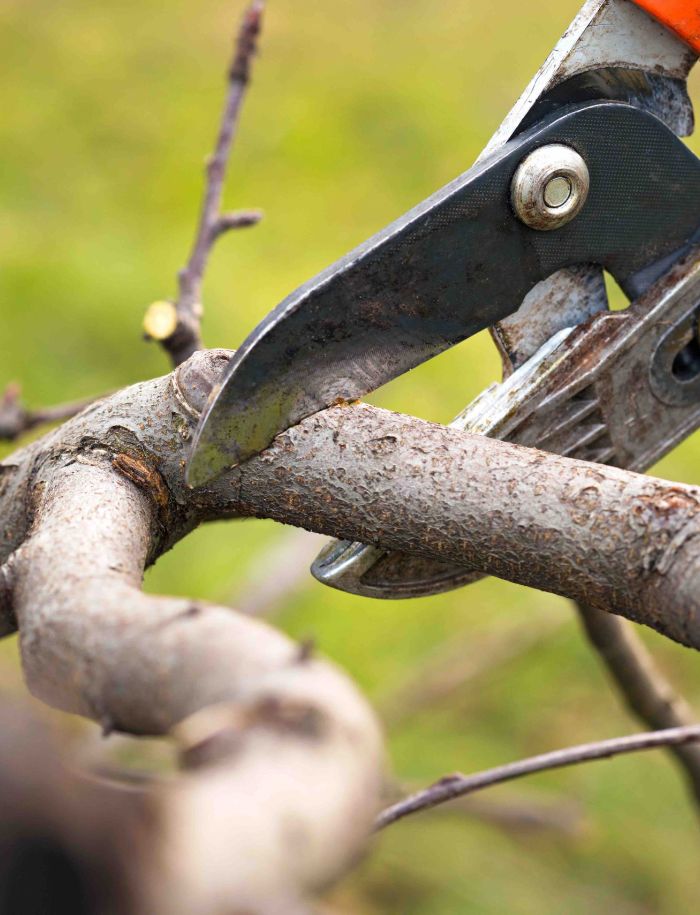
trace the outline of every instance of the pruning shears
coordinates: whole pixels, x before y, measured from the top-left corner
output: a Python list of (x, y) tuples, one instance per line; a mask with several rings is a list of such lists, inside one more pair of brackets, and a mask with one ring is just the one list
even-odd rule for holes
[[(472, 168), (290, 295), (262, 321), (237, 351), (201, 418), (188, 468), (189, 483), (197, 486), (267, 447), (276, 435), (331, 404), (353, 401), (488, 326), (502, 356), (505, 379), (482, 393), (452, 424), (459, 428), (589, 461), (643, 471), (700, 425), (700, 161), (680, 139), (693, 131), (693, 112), (685, 81), (700, 52), (700, 0), (588, 0)], [(405, 597), (436, 593), (477, 579), (480, 571), (387, 552), (371, 546), (334, 540), (311, 568), (318, 579), (343, 590), (374, 597)], [(603, 274), (609, 271), (631, 302), (626, 311), (610, 311)]]

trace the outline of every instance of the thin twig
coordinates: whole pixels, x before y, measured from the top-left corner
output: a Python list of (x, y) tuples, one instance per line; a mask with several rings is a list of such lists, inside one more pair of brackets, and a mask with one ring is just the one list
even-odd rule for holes
[(228, 90), (214, 151), (207, 162), (205, 188), (200, 216), (192, 248), (187, 263), (178, 273), (178, 297), (175, 303), (158, 302), (149, 308), (144, 319), (144, 328), (149, 338), (158, 340), (170, 356), (174, 366), (181, 364), (202, 346), (200, 327), (202, 315), (202, 284), (209, 257), (218, 238), (229, 230), (253, 226), (262, 219), (262, 212), (255, 210), (221, 213), (221, 204), (225, 179), (232, 147), (236, 134), (243, 101), (250, 79), (252, 60), (256, 53), (264, 6), (263, 0), (254, 0), (245, 13), (236, 39), (234, 57), (228, 73)]
[[(535, 794), (518, 795), (510, 791), (507, 796), (499, 798), (489, 795), (477, 795), (455, 798), (449, 803), (439, 805), (425, 812), (431, 815), (478, 819), (511, 833), (542, 832), (546, 831), (555, 832), (572, 839), (580, 837), (586, 830), (587, 825), (581, 805), (568, 798), (554, 799), (550, 796), (544, 799)], [(385, 802), (397, 802), (416, 789), (409, 783), (402, 784), (389, 785), (390, 791), (385, 796)]]
[[(641, 721), (652, 729), (665, 729), (683, 727), (697, 723), (697, 717), (683, 697), (677, 693), (668, 681), (641, 640), (627, 621), (610, 613), (577, 603), (578, 613), (589, 641), (601, 659), (629, 710)], [(670, 752), (674, 754), (685, 775), (696, 805), (700, 806), (700, 744), (676, 745), (669, 746)]]
[(663, 747), (684, 745), (700, 740), (700, 725), (690, 726), (640, 734), (580, 745), (524, 759), (469, 776), (459, 773), (449, 776), (387, 808), (376, 820), (375, 829), (379, 830), (409, 815), (498, 784), (536, 773), (625, 754)]
[(15, 383), (8, 385), (0, 401), (0, 441), (14, 441), (27, 432), (35, 428), (45, 425), (62, 422), (73, 417), (92, 404), (106, 395), (96, 398), (90, 398), (58, 405), (33, 411), (28, 410), (22, 403), (20, 386)]

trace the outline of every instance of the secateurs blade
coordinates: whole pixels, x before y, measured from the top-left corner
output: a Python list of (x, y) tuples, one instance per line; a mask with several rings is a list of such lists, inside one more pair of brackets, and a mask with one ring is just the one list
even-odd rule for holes
[[(700, 234), (700, 163), (678, 137), (692, 131), (692, 109), (684, 82), (700, 51), (700, 0), (589, 0), (473, 167), (288, 297), (256, 328), (231, 360), (226, 376), (211, 396), (199, 427), (188, 471), (189, 481), (196, 486), (265, 448), (278, 433), (332, 403), (354, 400), (488, 326), (504, 358), (505, 375), (520, 372), (531, 380), (514, 391), (530, 405), (555, 392), (540, 383), (542, 366), (572, 334), (608, 308), (602, 270), (610, 272), (633, 303), (645, 297), (645, 309), (631, 311), (630, 323), (651, 313), (679, 263), (695, 265)], [(319, 576), (341, 588), (375, 563), (360, 545), (340, 545), (351, 552), (340, 561), (350, 578)], [(672, 373), (677, 354), (686, 350), (692, 310), (677, 338), (678, 351), (654, 362), (654, 373)], [(581, 349), (567, 356), (568, 373), (585, 375)], [(624, 463), (628, 458), (614, 450), (591, 457)], [(556, 450), (559, 445), (536, 438), (531, 444)], [(607, 365), (615, 364), (616, 350), (606, 352)], [(675, 418), (686, 431), (690, 422)], [(679, 438), (664, 432), (666, 442)]]

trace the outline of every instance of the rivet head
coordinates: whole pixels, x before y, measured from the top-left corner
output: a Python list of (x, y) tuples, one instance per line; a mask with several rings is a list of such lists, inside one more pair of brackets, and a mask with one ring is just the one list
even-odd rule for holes
[(585, 160), (574, 150), (561, 144), (552, 144), (533, 151), (520, 164), (513, 179), (511, 190), (512, 205), (519, 219), (532, 229), (547, 231), (561, 227), (576, 217), (586, 202), (590, 187), (590, 176)]

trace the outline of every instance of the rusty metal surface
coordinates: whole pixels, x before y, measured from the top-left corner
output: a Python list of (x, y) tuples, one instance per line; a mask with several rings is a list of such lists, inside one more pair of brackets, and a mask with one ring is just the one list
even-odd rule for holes
[[(593, 99), (613, 99), (660, 117), (678, 134), (692, 127), (692, 112), (684, 81), (696, 58), (692, 50), (628, 0), (589, 0), (493, 138), (480, 162), (469, 172), (288, 297), (245, 341), (221, 387), (214, 392), (196, 438), (188, 472), (194, 486), (266, 447), (279, 432), (325, 406), (358, 398), (479, 330), (513, 315), (528, 293), (537, 301), (538, 312), (552, 311), (550, 288), (532, 289), (557, 271), (593, 263), (597, 265), (560, 278), (569, 285), (568, 310), (580, 322), (601, 308), (600, 266), (616, 271), (607, 261), (631, 230), (622, 228), (603, 256), (591, 248), (587, 257), (562, 244), (563, 263), (544, 256), (544, 250), (514, 250), (506, 211), (499, 213), (499, 240), (491, 239), (487, 230), (472, 238), (469, 229), (488, 225), (492, 207), (483, 207), (491, 192), (484, 181), (487, 171), (501, 171), (501, 155), (527, 131), (536, 131), (549, 120), (566, 117), (572, 103), (583, 108)], [(650, 145), (611, 125), (599, 127), (599, 137), (611, 170), (620, 150), (648, 151)], [(486, 252), (500, 247), (497, 260), (519, 265), (496, 284), (485, 282), (494, 267)], [(507, 356), (509, 336), (524, 337), (528, 332), (515, 317), (507, 329), (494, 331)], [(560, 142), (582, 152), (575, 136), (540, 137), (535, 146)], [(622, 216), (629, 208), (607, 201), (607, 209)], [(634, 196), (639, 181), (618, 180)], [(678, 203), (685, 193), (666, 194), (665, 204)], [(455, 214), (463, 230), (460, 237), (455, 230)], [(528, 347), (544, 342), (535, 334)], [(520, 273), (527, 283), (511, 283)], [(657, 260), (647, 252), (646, 264)], [(592, 243), (601, 229), (591, 232)], [(598, 200), (600, 217), (605, 206)]]
[(499, 322), (490, 331), (502, 355), (506, 376), (528, 360), (557, 333), (565, 328), (571, 328), (608, 309), (608, 299), (602, 270), (594, 265), (583, 265), (564, 269), (538, 284), (525, 298), (519, 310), (513, 315)]
[[(686, 78), (697, 58), (687, 45), (629, 0), (588, 0), (504, 120), (484, 151), (483, 157), (501, 146), (526, 125), (555, 106), (594, 97), (617, 98), (656, 114), (680, 137), (693, 131), (693, 111), (686, 87)], [(531, 290), (519, 311), (492, 327), (494, 340), (502, 355), (505, 375), (533, 355), (545, 342), (551, 332), (586, 321), (592, 314), (607, 308), (602, 268), (592, 265), (561, 270)]]
[(540, 100), (565, 81), (593, 70), (612, 68), (642, 71), (673, 80), (685, 80), (697, 58), (693, 51), (677, 37), (629, 0), (588, 0), (506, 117), (483, 152), (484, 157), (501, 146), (513, 136)]

